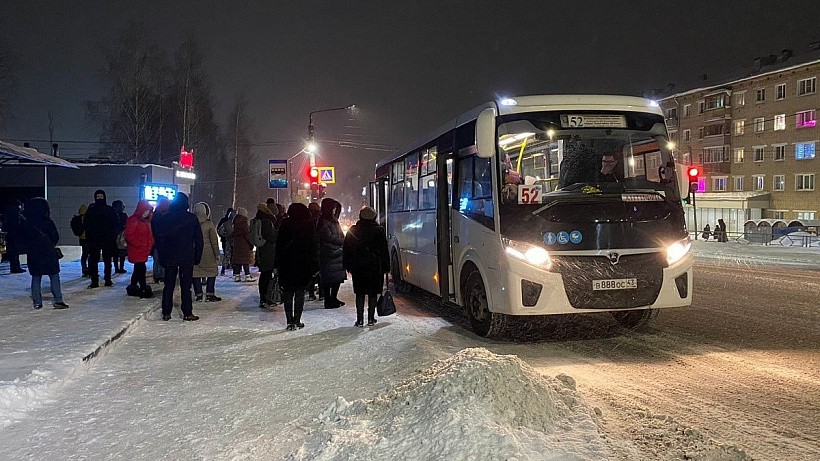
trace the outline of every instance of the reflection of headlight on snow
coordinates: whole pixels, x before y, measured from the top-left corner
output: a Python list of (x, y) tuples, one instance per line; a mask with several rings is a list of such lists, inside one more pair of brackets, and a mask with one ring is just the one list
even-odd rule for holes
[(506, 240), (506, 253), (514, 257), (530, 264), (548, 269), (552, 267), (552, 262), (548, 252), (542, 247), (510, 240)]
[(668, 246), (666, 250), (667, 256), (667, 263), (670, 265), (674, 264), (682, 259), (689, 251), (691, 247), (691, 242), (688, 238), (679, 242), (675, 242)]

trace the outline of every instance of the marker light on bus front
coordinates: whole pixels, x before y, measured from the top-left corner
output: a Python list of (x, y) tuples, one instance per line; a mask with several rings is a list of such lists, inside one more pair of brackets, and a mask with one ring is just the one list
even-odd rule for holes
[(686, 239), (676, 242), (675, 242), (668, 246), (666, 250), (667, 254), (667, 263), (670, 265), (674, 264), (682, 259), (689, 251), (691, 247), (691, 240), (687, 237)]
[(504, 239), (504, 243), (506, 248), (506, 253), (516, 258), (526, 262), (532, 265), (544, 268), (548, 270), (552, 267), (552, 261), (547, 250), (541, 247), (511, 240)]

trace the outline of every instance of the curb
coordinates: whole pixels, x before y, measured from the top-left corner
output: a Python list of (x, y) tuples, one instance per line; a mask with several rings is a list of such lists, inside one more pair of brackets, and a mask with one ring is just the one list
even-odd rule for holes
[(159, 303), (155, 303), (152, 307), (140, 314), (120, 330), (96, 348), (95, 350), (83, 357), (82, 362), (86, 364), (90, 363), (94, 359), (98, 357), (126, 334), (130, 330), (144, 322), (151, 314), (159, 309)]

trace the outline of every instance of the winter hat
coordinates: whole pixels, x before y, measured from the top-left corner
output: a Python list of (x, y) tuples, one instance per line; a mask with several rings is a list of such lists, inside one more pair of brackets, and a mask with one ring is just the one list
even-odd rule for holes
[(210, 208), (206, 202), (199, 202), (194, 205), (193, 213), (197, 215), (201, 215), (210, 220)]
[(248, 217), (248, 211), (247, 209), (242, 207), (238, 207), (237, 210), (237, 214), (246, 218)]
[[(94, 195), (94, 199), (96, 203), (101, 204), (106, 204), (107, 197), (105, 191), (101, 189), (99, 189), (95, 191)], [(96, 196), (101, 194), (103, 197), (101, 200), (97, 201)]]
[(368, 206), (364, 206), (360, 211), (359, 215), (359, 219), (366, 220), (374, 220), (377, 218), (377, 214), (375, 210)]
[[(271, 217), (275, 216), (274, 212), (270, 209), (266, 203), (259, 203), (257, 206), (257, 210), (262, 213)], [(274, 203), (274, 208), (275, 206), (275, 201)]]

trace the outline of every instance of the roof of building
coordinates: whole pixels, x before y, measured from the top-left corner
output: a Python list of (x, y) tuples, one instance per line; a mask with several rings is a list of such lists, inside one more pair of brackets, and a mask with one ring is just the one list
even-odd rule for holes
[(77, 166), (70, 162), (61, 158), (42, 153), (33, 148), (27, 147), (22, 147), (6, 142), (0, 141), (0, 167), (5, 166), (29, 166), (33, 165), (56, 166), (70, 168), (77, 168)]

